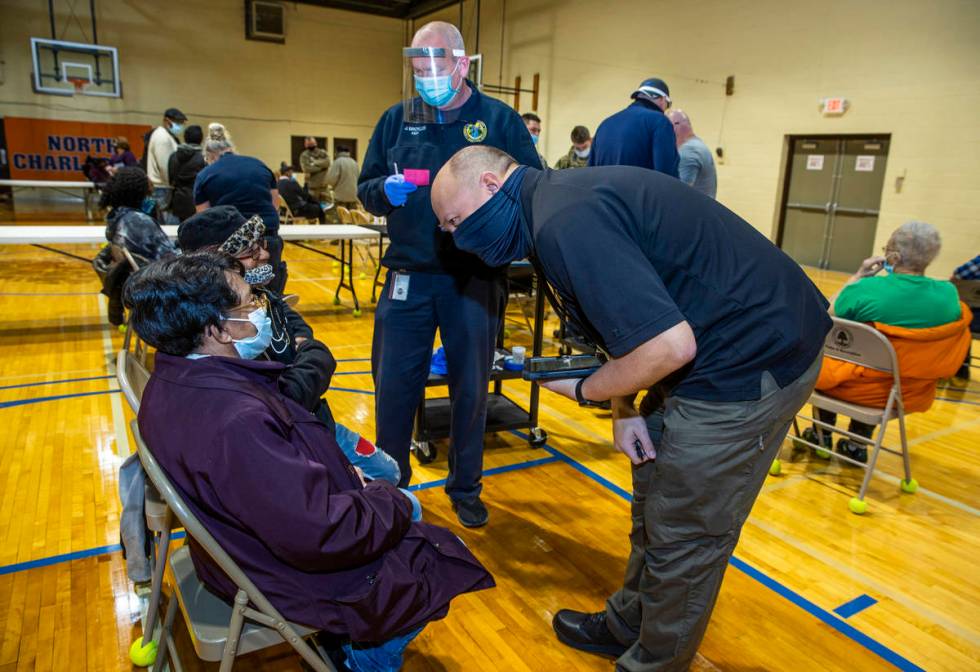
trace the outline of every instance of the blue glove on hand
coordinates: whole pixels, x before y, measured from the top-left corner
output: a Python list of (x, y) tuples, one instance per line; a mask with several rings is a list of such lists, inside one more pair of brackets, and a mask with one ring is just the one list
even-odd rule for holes
[(414, 183), (406, 182), (404, 176), (400, 174), (397, 174), (387, 177), (384, 183), (384, 192), (389, 202), (396, 207), (402, 206), (406, 203), (408, 194), (416, 191), (418, 187)]

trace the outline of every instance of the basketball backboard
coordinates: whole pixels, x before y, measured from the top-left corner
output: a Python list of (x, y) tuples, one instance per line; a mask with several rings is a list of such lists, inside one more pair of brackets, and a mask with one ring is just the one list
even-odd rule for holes
[(67, 96), (80, 95), (107, 97), (122, 97), (117, 48), (106, 46), (32, 37), (31, 46), (33, 67), (32, 80), (34, 91), (38, 93)]

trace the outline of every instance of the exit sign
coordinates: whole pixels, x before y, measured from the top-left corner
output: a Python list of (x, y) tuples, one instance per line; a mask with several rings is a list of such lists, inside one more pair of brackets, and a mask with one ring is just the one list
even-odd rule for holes
[(837, 97), (823, 99), (823, 107), (822, 111), (824, 115), (843, 115), (850, 103), (845, 98)]

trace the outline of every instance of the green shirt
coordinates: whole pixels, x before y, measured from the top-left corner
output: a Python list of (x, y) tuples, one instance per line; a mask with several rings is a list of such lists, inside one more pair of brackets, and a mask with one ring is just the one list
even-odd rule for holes
[(844, 288), (840, 293), (834, 305), (834, 313), (837, 317), (862, 322), (878, 322), (894, 326), (910, 328), (926, 328), (946, 324), (957, 320), (962, 316), (957, 290), (952, 283), (916, 275), (892, 273), (864, 278)]

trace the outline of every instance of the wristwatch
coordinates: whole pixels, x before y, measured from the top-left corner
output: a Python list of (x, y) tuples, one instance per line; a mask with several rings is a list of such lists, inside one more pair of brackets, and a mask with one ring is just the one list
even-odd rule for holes
[(580, 378), (575, 386), (575, 396), (578, 403), (581, 407), (591, 407), (600, 408), (603, 406), (602, 402), (593, 401), (585, 398), (582, 392), (582, 388), (586, 378)]

